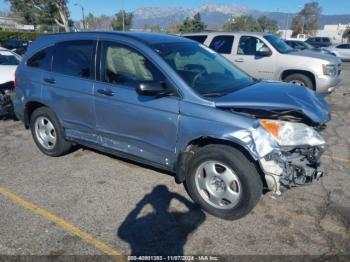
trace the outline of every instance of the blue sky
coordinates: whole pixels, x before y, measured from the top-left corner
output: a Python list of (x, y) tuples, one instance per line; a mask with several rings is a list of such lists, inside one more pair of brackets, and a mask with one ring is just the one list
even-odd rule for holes
[[(207, 1), (199, 0), (124, 0), (125, 4), (125, 8), (127, 11), (131, 11), (141, 7), (177, 7), (179, 6), (192, 8), (207, 3), (233, 3), (264, 11), (296, 12), (300, 10), (300, 6), (312, 0), (235, 0), (211, 0)], [(111, 15), (117, 12), (120, 8), (121, 4), (121, 0), (69, 0), (69, 6), (72, 18), (76, 20), (81, 19), (81, 9), (74, 5), (74, 3), (82, 4), (85, 8), (87, 14), (90, 12), (96, 15), (106, 14)], [(350, 14), (350, 0), (318, 0), (323, 9), (323, 14)], [(4, 0), (0, 0), (0, 10), (8, 10), (9, 6)]]

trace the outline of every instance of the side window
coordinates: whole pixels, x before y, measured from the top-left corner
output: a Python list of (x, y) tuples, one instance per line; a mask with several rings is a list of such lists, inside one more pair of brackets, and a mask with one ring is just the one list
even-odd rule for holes
[(294, 42), (290, 42), (286, 41), (286, 42), (290, 47), (295, 48), (295, 43)]
[(150, 61), (137, 51), (133, 49), (123, 45), (111, 42), (104, 42), (102, 50), (101, 80), (105, 82), (115, 84), (133, 87), (135, 87), (142, 82), (165, 81), (165, 77)]
[(342, 44), (337, 46), (336, 47), (336, 48), (341, 49), (350, 49), (350, 45), (348, 44)]
[(36, 53), (30, 58), (27, 61), (27, 66), (41, 69), (50, 71), (51, 70), (52, 52), (53, 47), (48, 47)]
[(207, 35), (192, 35), (188, 36), (184, 36), (184, 37), (198, 42), (202, 44), (204, 43), (207, 38)]
[(239, 43), (239, 48), (238, 46), (237, 54), (242, 55), (256, 55), (256, 52), (260, 50), (262, 47), (266, 47), (268, 48), (261, 40), (255, 37), (251, 36), (241, 36)]
[(299, 50), (303, 50), (307, 48), (302, 44), (300, 43), (295, 43), (295, 44), (294, 48)]
[(221, 54), (231, 54), (232, 47), (234, 39), (234, 36), (226, 35), (223, 35), (219, 36), (215, 36), (210, 44), (210, 48)]
[(76, 76), (87, 78), (93, 78), (94, 58), (93, 60), (95, 42), (90, 40), (80, 40), (76, 41), (61, 42), (55, 45), (54, 54), (53, 53), (52, 71), (58, 73), (67, 75)]

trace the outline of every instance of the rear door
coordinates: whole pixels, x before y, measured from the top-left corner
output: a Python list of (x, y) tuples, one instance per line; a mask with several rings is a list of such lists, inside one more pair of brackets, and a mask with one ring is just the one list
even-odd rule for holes
[(44, 86), (42, 95), (44, 100), (48, 101), (50, 107), (54, 110), (66, 131), (66, 136), (81, 140), (87, 140), (93, 142), (99, 142), (95, 133), (95, 127), (96, 123), (95, 118), (94, 107), (93, 90), (95, 75), (94, 68), (96, 41), (90, 40), (75, 40), (56, 43), (53, 50), (52, 65), (52, 72), (44, 71), (42, 79)]
[[(263, 40), (259, 38), (254, 36), (242, 35), (239, 40), (237, 48), (234, 52), (233, 59), (229, 59), (236, 65), (244, 71), (253, 77), (260, 79), (274, 79), (275, 64), (276, 56)], [(268, 47), (271, 51), (271, 55), (267, 57), (262, 57), (257, 55), (257, 52), (263, 47)]]
[(159, 82), (166, 82), (166, 78), (157, 67), (149, 59), (134, 48), (120, 43), (108, 41), (101, 42), (100, 52), (101, 62), (100, 82), (96, 84), (94, 93), (95, 97), (95, 106), (97, 122), (97, 127), (100, 133), (103, 146), (163, 165), (168, 165), (170, 160), (175, 156), (175, 148), (177, 136), (179, 112), (179, 100), (177, 96), (170, 96), (156, 97), (139, 95), (136, 91), (137, 86), (142, 82), (154, 81)]

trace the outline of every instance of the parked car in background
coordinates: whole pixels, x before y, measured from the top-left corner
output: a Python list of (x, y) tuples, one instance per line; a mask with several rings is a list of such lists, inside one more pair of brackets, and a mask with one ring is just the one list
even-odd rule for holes
[(7, 40), (3, 45), (3, 47), (15, 52), (16, 53), (22, 56), (24, 55), (24, 54), (27, 50), (30, 45), (31, 41), (23, 40)]
[(342, 68), (340, 59), (336, 57), (310, 51), (299, 52), (288, 45), (281, 39), (275, 35), (263, 33), (250, 33), (217, 32), (213, 33), (206, 33), (184, 34), (183, 36), (193, 40), (197, 40), (224, 56), (240, 68), (252, 76), (258, 79), (273, 80), (280, 80), (305, 86), (320, 93), (326, 94), (332, 92), (342, 80), (341, 72)]
[(289, 40), (294, 40), (305, 41), (311, 36), (307, 34), (299, 34), (295, 37), (290, 37), (286, 39)]
[(285, 40), (286, 43), (293, 48), (301, 51), (303, 50), (307, 50), (316, 52), (320, 53), (325, 54), (336, 56), (336, 54), (332, 52), (331, 51), (324, 48), (316, 48), (304, 41), (298, 40)]
[(339, 44), (341, 45), (337, 45), (333, 47), (331, 47), (330, 46), (329, 51), (335, 53), (341, 60), (346, 61), (350, 61), (350, 44)]
[(17, 54), (11, 51), (4, 48), (0, 47), (0, 84), (1, 84), (9, 82), (14, 81), (15, 73), (15, 71), (17, 67), (21, 60), (21, 57)]
[(331, 39), (328, 37), (311, 37), (307, 39), (306, 42), (316, 48), (327, 47), (331, 46), (332, 44)]
[(177, 183), (184, 183), (192, 199), (208, 212), (224, 219), (237, 219), (244, 216), (252, 210), (261, 197), (264, 184), (275, 193), (280, 194), (280, 187), (290, 187), (309, 184), (322, 176), (319, 163), (325, 142), (318, 132), (329, 120), (328, 105), (322, 96), (303, 87), (285, 83), (256, 81), (214, 51), (196, 42), (181, 37), (152, 33), (93, 32), (50, 35), (38, 39), (27, 52), (16, 73), (16, 88), (15, 113), (31, 131), (35, 143), (45, 155), (58, 156), (68, 153), (74, 142), (173, 172)]

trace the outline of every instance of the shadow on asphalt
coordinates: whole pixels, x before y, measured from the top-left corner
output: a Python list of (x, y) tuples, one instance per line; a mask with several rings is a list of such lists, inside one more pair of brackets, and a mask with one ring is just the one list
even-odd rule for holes
[[(119, 228), (117, 234), (119, 238), (130, 244), (131, 254), (136, 256), (141, 255), (177, 255), (179, 256), (184, 255), (184, 249), (188, 236), (198, 228), (205, 220), (206, 216), (202, 210), (196, 205), (177, 193), (170, 192), (165, 185), (160, 185), (154, 188), (152, 192), (144, 197), (129, 214)], [(175, 210), (171, 210), (170, 205), (173, 199), (175, 199), (188, 208), (185, 212), (180, 212)], [(149, 213), (143, 214), (143, 210), (148, 204), (153, 208), (153, 212)]]

